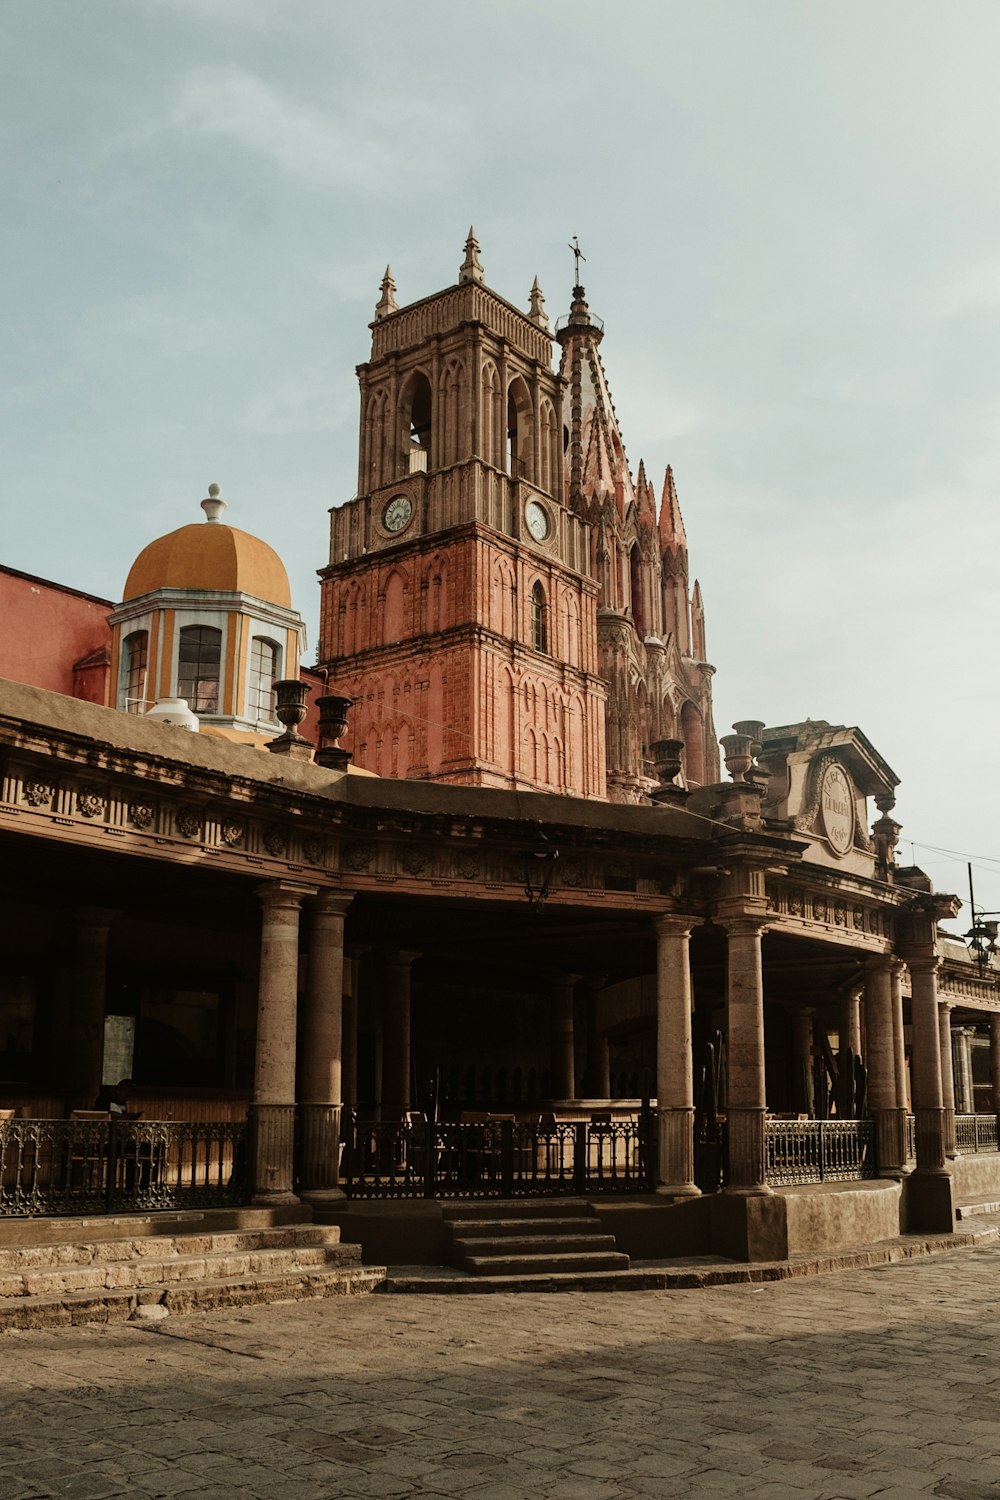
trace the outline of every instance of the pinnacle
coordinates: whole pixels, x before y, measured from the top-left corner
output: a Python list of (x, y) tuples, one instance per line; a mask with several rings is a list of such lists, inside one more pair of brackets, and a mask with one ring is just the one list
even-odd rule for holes
[(485, 279), (484, 270), (479, 259), (479, 247), (475, 234), (474, 226), (470, 224), (468, 236), (465, 245), (465, 258), (459, 270), (459, 283), (477, 282), (483, 284)]

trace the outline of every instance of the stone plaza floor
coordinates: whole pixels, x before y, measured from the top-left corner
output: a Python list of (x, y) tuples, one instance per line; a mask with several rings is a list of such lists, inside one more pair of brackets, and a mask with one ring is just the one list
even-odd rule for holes
[(191, 1500), (343, 1500), (370, 1496), (507, 1500), (611, 1500), (615, 1497), (746, 1497), (750, 1500), (835, 1500), (878, 1495), (883, 1500), (1000, 1498), (1000, 1245), (886, 1267), (769, 1284), (690, 1291), (481, 1296), (374, 1296), (278, 1305), (136, 1323), (7, 1334), (0, 1338), (0, 1500), (52, 1497), (187, 1497)]

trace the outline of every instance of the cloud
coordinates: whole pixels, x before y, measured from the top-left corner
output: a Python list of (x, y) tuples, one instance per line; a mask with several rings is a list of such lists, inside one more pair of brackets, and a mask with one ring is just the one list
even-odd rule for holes
[(171, 122), (175, 127), (229, 139), (269, 159), (284, 173), (320, 186), (350, 184), (372, 186), (382, 181), (392, 166), (391, 154), (369, 137), (319, 109), (282, 95), (256, 75), (236, 67), (196, 69), (183, 80), (175, 100)]
[(931, 317), (948, 318), (974, 313), (1000, 312), (1000, 256), (986, 256), (969, 261), (955, 268), (929, 296), (927, 307)]

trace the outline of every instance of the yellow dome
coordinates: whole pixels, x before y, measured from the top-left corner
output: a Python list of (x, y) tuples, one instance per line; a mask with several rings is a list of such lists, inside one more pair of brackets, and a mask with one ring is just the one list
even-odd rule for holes
[(276, 552), (262, 540), (218, 521), (209, 511), (209, 521), (187, 525), (152, 542), (139, 554), (128, 575), (123, 596), (123, 603), (162, 588), (176, 588), (198, 590), (239, 591), (285, 608), (291, 608), (290, 588), (286, 571)]

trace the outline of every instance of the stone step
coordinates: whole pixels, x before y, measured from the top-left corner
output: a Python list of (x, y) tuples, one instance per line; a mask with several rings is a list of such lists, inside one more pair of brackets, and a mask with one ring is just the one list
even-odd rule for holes
[(111, 1240), (56, 1241), (37, 1244), (25, 1243), (0, 1247), (0, 1276), (30, 1269), (140, 1260), (164, 1260), (176, 1256), (204, 1255), (262, 1249), (326, 1246), (339, 1244), (339, 1226), (302, 1223), (255, 1229), (145, 1236), (138, 1238), (124, 1236)]
[(630, 1266), (629, 1256), (619, 1252), (607, 1251), (590, 1252), (530, 1254), (467, 1255), (464, 1259), (464, 1268), (476, 1275), (506, 1276), (549, 1275), (564, 1272), (602, 1271), (627, 1271)]
[(593, 1233), (560, 1235), (554, 1234), (540, 1235), (526, 1234), (505, 1236), (498, 1239), (475, 1237), (467, 1239), (456, 1237), (453, 1243), (454, 1252), (465, 1261), (472, 1257), (479, 1259), (495, 1256), (524, 1255), (550, 1255), (586, 1252), (616, 1252), (616, 1243), (614, 1235)]
[(1000, 1215), (1000, 1201), (992, 1200), (986, 1200), (978, 1202), (961, 1203), (956, 1206), (956, 1218), (962, 1220), (977, 1216), (989, 1216)]
[(162, 1317), (171, 1314), (342, 1295), (365, 1295), (378, 1289), (385, 1277), (385, 1268), (356, 1265), (327, 1267), (267, 1275), (220, 1277), (161, 1286), (109, 1289), (13, 1299), (0, 1299), (0, 1331), (74, 1325), (78, 1323), (123, 1321), (133, 1317)]
[(62, 1243), (75, 1243), (237, 1231), (258, 1231), (284, 1226), (301, 1229), (311, 1221), (311, 1214), (300, 1205), (278, 1208), (237, 1207), (204, 1209), (168, 1209), (126, 1214), (20, 1219), (0, 1218), (0, 1242), (5, 1247)]
[(18, 1273), (0, 1273), (0, 1306), (7, 1299), (135, 1288), (225, 1278), (291, 1274), (316, 1269), (360, 1265), (360, 1246), (335, 1244), (246, 1249), (172, 1256), (162, 1260), (148, 1256), (127, 1260), (98, 1261), (84, 1265), (66, 1264), (34, 1268)]
[(493, 1237), (507, 1233), (556, 1234), (591, 1234), (600, 1232), (600, 1224), (596, 1217), (535, 1217), (526, 1218), (451, 1219), (447, 1222), (454, 1238)]
[(551, 1217), (594, 1217), (594, 1207), (586, 1200), (571, 1198), (559, 1199), (540, 1198), (520, 1200), (495, 1200), (484, 1202), (459, 1201), (453, 1204), (442, 1205), (442, 1215), (446, 1223), (460, 1218), (466, 1220), (499, 1219), (506, 1220)]

